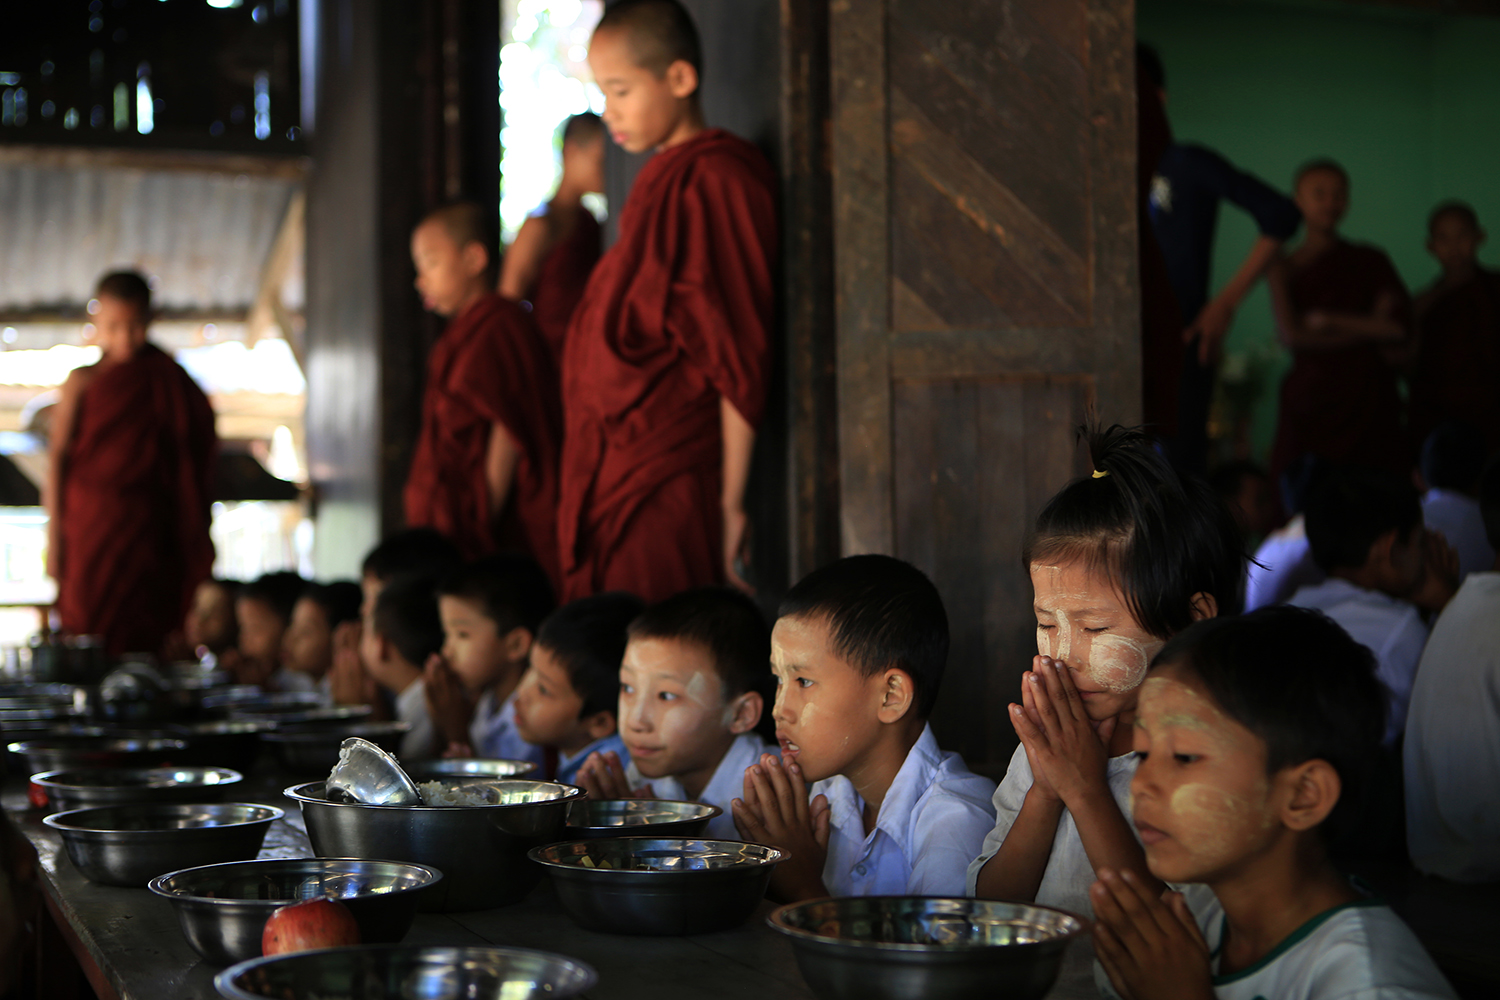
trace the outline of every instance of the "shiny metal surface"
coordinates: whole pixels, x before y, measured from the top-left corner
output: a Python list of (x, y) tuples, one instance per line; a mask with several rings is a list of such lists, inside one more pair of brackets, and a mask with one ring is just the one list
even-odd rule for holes
[(237, 686), (226, 691), (207, 695), (202, 699), (202, 708), (212, 712), (248, 711), (269, 715), (285, 712), (295, 712), (317, 707), (322, 704), (322, 696), (315, 692), (298, 692), (264, 693), (252, 686)]
[(45, 790), (50, 811), (62, 811), (101, 806), (150, 803), (217, 801), (244, 779), (239, 772), (224, 768), (196, 767), (168, 767), (164, 768), (91, 768), (42, 772), (31, 777), (31, 783)]
[(162, 766), (187, 747), (181, 740), (149, 738), (123, 738), (105, 735), (68, 735), (50, 737), (10, 744), (8, 749), (25, 757), (31, 773), (54, 770), (72, 770), (89, 767), (143, 767)]
[(178, 869), (255, 858), (271, 823), (284, 814), (280, 808), (244, 803), (177, 804), (112, 806), (73, 810), (44, 817), (43, 822), (59, 832), (72, 862), (87, 879), (104, 884), (141, 887), (158, 875)]
[(495, 794), (496, 803), (476, 806), (383, 806), (328, 801), (322, 780), (288, 788), (285, 794), (299, 804), (315, 854), (325, 857), (361, 857), (403, 860), (433, 866), (450, 875), (418, 904), (424, 912), (448, 912), (495, 907), (522, 899), (540, 879), (541, 869), (526, 857), (531, 848), (558, 840), (562, 837), (567, 808), (584, 794), (583, 789), (547, 782), (504, 780), (483, 783)]
[(178, 758), (182, 764), (225, 767), (243, 772), (250, 770), (261, 750), (261, 735), (276, 728), (276, 723), (265, 720), (223, 720), (171, 725), (164, 730), (168, 736), (186, 741), (188, 747)]
[(335, 763), (325, 783), (326, 796), (330, 799), (385, 805), (416, 805), (423, 801), (413, 781), (390, 753), (365, 738), (350, 737), (343, 740)]
[(409, 722), (390, 721), (386, 722), (346, 722), (335, 725), (279, 725), (275, 730), (262, 734), (262, 742), (273, 751), (283, 768), (295, 775), (327, 775), (338, 764), (341, 746), (350, 737), (362, 738), (389, 752), (399, 749), (401, 739), (411, 728)]
[(537, 765), (529, 761), (483, 758), (442, 758), (414, 761), (403, 764), (404, 771), (416, 782), (435, 780), (447, 781), (472, 779), (495, 780), (527, 777), (537, 771)]
[(8, 684), (0, 685), (0, 712), (34, 709), (42, 709), (57, 705), (73, 705), (75, 685), (56, 683), (38, 683), (36, 684)]
[(771, 927), (791, 937), (799, 967), (812, 992), (830, 1000), (1030, 1000), (1043, 997), (1056, 981), (1067, 945), (1087, 931), (1087, 921), (1063, 911), (1036, 905), (961, 898), (917, 897), (855, 897), (818, 900), (781, 907), (767, 919)]
[(415, 918), (419, 894), (440, 881), (443, 875), (434, 868), (409, 863), (375, 860), (310, 858), (242, 861), (187, 869), (153, 878), (147, 888), (171, 901), (187, 941), (198, 954), (213, 964), (226, 965), (262, 956), (262, 934), (266, 920), (275, 909), (294, 901), (331, 896), (345, 905), (359, 926), (363, 944), (395, 944), (405, 936)]
[(785, 855), (774, 848), (734, 841), (644, 837), (583, 840), (555, 844), (533, 850), (529, 856), (546, 868), (561, 906), (570, 918), (586, 929), (609, 933), (669, 936), (713, 932), (738, 926), (751, 916), (763, 898), (774, 867)]
[(356, 723), (370, 715), (373, 709), (368, 705), (348, 705), (332, 707), (303, 707), (269, 711), (249, 709), (230, 708), (229, 718), (276, 722), (280, 726), (333, 726)]
[(323, 998), (430, 1000), (518, 1000), (577, 997), (595, 985), (598, 977), (589, 965), (562, 955), (526, 949), (490, 947), (438, 948), (391, 948), (376, 945), (324, 950), (257, 959), (226, 969), (215, 978), (215, 986), (228, 1000), (319, 1000)]
[(587, 799), (576, 804), (569, 810), (567, 836), (582, 839), (614, 837), (702, 838), (711, 819), (723, 814), (720, 807), (702, 803), (642, 798), (609, 800)]

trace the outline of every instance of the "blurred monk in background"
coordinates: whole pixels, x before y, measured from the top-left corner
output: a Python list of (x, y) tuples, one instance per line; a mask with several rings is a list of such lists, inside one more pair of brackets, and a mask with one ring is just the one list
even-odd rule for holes
[(50, 437), (50, 461), (44, 501), (49, 513), (49, 572), (59, 583), (57, 607), (65, 633), (103, 635), (108, 653), (159, 652), (166, 637), (183, 621), (199, 584), (210, 577), (215, 554), (209, 532), (213, 460), (217, 445), (213, 410), (201, 389), (171, 357), (146, 340), (152, 299), (147, 280), (132, 271), (107, 274), (98, 284), (93, 321), (103, 356), (97, 364), (75, 369), (63, 385)]
[(534, 320), (545, 338), (555, 360), (560, 361), (563, 341), (571, 318), (602, 250), (602, 229), (590, 210), (582, 202), (583, 195), (604, 190), (604, 129), (599, 115), (585, 113), (571, 116), (564, 125), (562, 139), (562, 175), (553, 198), (525, 221), (503, 258), (498, 294), (513, 300), (530, 302)]
[(654, 602), (692, 586), (727, 582), (748, 590), (749, 525), (744, 500), (755, 430), (764, 409), (768, 374), (777, 222), (772, 170), (755, 146), (723, 130), (705, 127), (698, 90), (702, 54), (693, 20), (676, 0), (620, 0), (606, 8), (591, 41), (587, 60), (607, 100), (603, 118), (615, 141), (630, 153), (655, 152), (638, 175), (620, 218), (619, 239), (600, 260), (569, 328), (563, 360), (563, 407), (566, 420), (558, 518), (565, 601), (608, 590), (625, 590)]
[(412, 232), (412, 254), (424, 307), (451, 320), (429, 354), (420, 433), (404, 494), (407, 526), (436, 528), (454, 542), (466, 560), (497, 552), (529, 554), (557, 581), (556, 529), (557, 467), (562, 422), (555, 364), (540, 333), (524, 307), (493, 292), (494, 222), (482, 205), (463, 201), (434, 210)]

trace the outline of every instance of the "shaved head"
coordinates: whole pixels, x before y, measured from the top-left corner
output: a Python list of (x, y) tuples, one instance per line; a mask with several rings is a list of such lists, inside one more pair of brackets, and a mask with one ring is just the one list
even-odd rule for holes
[(134, 271), (120, 271), (110, 273), (101, 278), (96, 288), (95, 297), (109, 296), (128, 303), (135, 307), (143, 317), (149, 317), (151, 310), (151, 292), (149, 284), (143, 276)]
[(1346, 186), (1349, 184), (1349, 175), (1343, 166), (1331, 158), (1320, 158), (1305, 163), (1297, 171), (1295, 177), (1295, 183), (1300, 183), (1304, 178), (1313, 173), (1326, 172), (1336, 175), (1341, 178)]
[(678, 0), (617, 0), (607, 6), (595, 31), (616, 30), (626, 33), (635, 63), (661, 78), (675, 61), (683, 61), (692, 66), (701, 79), (702, 71), (701, 46), (696, 28), (690, 15)]
[(1476, 212), (1471, 205), (1461, 201), (1449, 201), (1441, 204), (1434, 209), (1429, 218), (1429, 232), (1436, 228), (1439, 222), (1445, 219), (1451, 218), (1465, 225), (1474, 232), (1479, 232), (1480, 227)]
[(434, 222), (440, 224), (460, 250), (469, 243), (478, 243), (485, 251), (492, 265), (496, 259), (496, 246), (495, 225), (488, 210), (477, 202), (470, 200), (460, 200), (443, 205), (425, 215), (418, 226)]
[(586, 112), (568, 117), (562, 129), (562, 140), (564, 144), (591, 142), (604, 137), (604, 126), (600, 116), (592, 112)]

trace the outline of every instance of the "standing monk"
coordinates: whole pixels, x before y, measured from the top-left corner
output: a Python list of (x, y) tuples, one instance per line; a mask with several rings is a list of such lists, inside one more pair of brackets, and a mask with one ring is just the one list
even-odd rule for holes
[(620, 239), (600, 260), (570, 327), (563, 362), (564, 441), (559, 518), (564, 600), (609, 590), (626, 590), (653, 602), (695, 585), (729, 582), (750, 589), (736, 565), (749, 551), (744, 498), (754, 434), (763, 410), (769, 364), (776, 220), (771, 167), (754, 146), (722, 130), (705, 128), (699, 102), (700, 48), (693, 22), (677, 0), (621, 0), (607, 8), (591, 40), (588, 61), (606, 98), (605, 123), (615, 141), (630, 152), (657, 151), (639, 174), (620, 218)]
[(52, 430), (45, 502), (49, 513), (49, 572), (59, 583), (57, 606), (65, 633), (103, 635), (110, 655), (133, 651), (156, 653), (190, 607), (197, 586), (211, 575), (214, 553), (210, 535), (210, 485), (217, 442), (212, 408), (203, 392), (180, 366), (146, 339), (151, 312), (149, 285), (137, 272), (107, 274), (98, 285), (93, 319), (102, 353), (99, 363), (74, 370), (63, 386)]
[(562, 344), (572, 316), (602, 251), (602, 229), (590, 210), (582, 203), (583, 195), (603, 190), (604, 165), (604, 131), (600, 116), (587, 112), (569, 117), (562, 134), (562, 174), (556, 192), (543, 209), (532, 214), (521, 227), (503, 259), (498, 293), (510, 299), (530, 301), (533, 318), (557, 361), (561, 358)]
[(531, 554), (557, 580), (556, 533), (557, 462), (561, 425), (555, 364), (532, 320), (521, 306), (494, 293), (492, 224), (486, 222), (486, 211), (475, 202), (459, 202), (433, 211), (413, 230), (412, 253), (424, 307), (451, 320), (429, 355), (421, 429), (404, 495), (407, 525), (434, 528), (449, 536), (467, 559), (503, 550)]

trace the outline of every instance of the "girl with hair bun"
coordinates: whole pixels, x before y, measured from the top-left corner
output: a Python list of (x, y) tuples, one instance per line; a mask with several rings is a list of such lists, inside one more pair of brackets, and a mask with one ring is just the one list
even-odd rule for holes
[(1095, 471), (1063, 488), (1043, 509), (1022, 555), (1033, 584), (1038, 654), (1022, 679), (1022, 702), (1008, 707), (1020, 744), (994, 797), (998, 823), (969, 869), (968, 891), (979, 897), (1031, 901), (1091, 916), (1089, 888), (1099, 867), (1130, 871), (1154, 885), (1131, 816), (1129, 786), (1137, 764), (1131, 750), (1137, 691), (1155, 654), (1169, 638), (1195, 621), (1239, 611), (1245, 558), (1235, 520), (1226, 505), (1205, 482), (1176, 473), (1139, 429), (1081, 427)]

